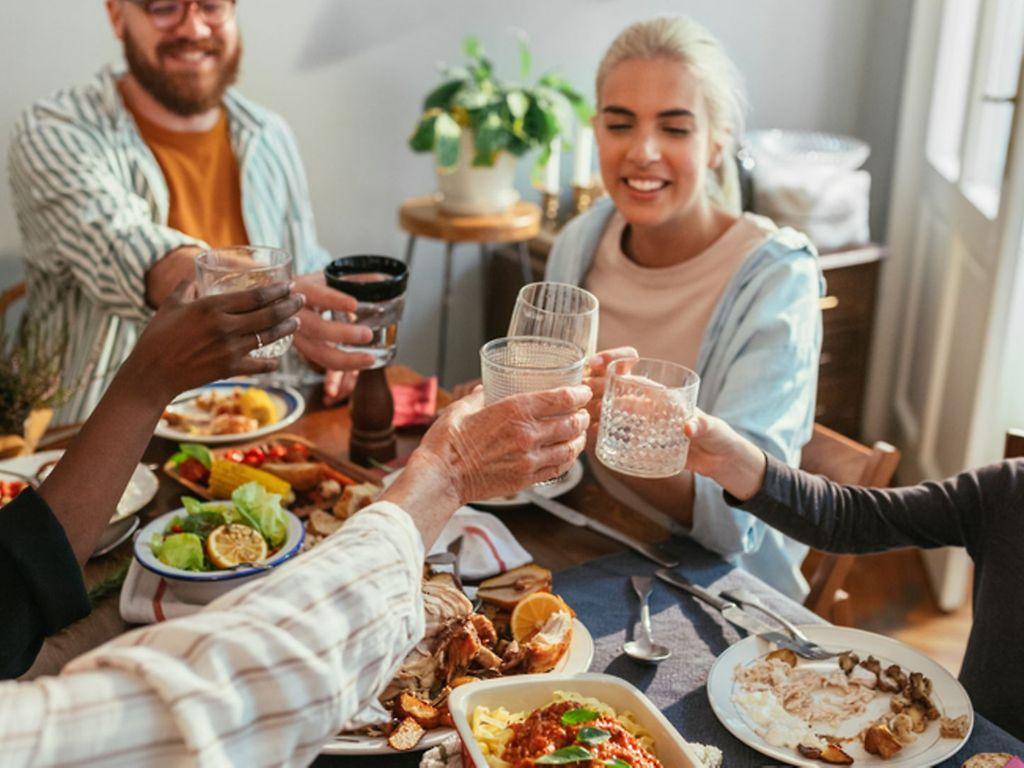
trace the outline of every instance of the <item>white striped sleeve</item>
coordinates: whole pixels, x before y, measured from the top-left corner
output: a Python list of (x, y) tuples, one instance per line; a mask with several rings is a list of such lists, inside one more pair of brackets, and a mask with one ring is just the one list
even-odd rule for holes
[(363, 510), (320, 546), (262, 579), (233, 591), (194, 616), (143, 628), (127, 634), (70, 663), (59, 677), (0, 685), (0, 740), (6, 765), (50, 766), (175, 764), (273, 766), (308, 765), (333, 733), (346, 723), (366, 722), (370, 713), (384, 714), (376, 699), (424, 630), (421, 590), (423, 544), (407, 513), (389, 503), (379, 502)]
[(168, 253), (185, 245), (202, 245), (201, 241), (155, 222), (151, 204), (131, 188), (129, 179), (123, 179), (121, 170), (111, 165), (113, 155), (86, 130), (67, 119), (46, 115), (36, 120), (30, 113), (16, 129), (9, 151), (9, 170), (16, 211), (25, 231), (32, 236), (26, 239), (26, 257), (44, 271), (52, 272), (67, 268), (88, 296), (118, 316), (136, 320), (147, 320), (151, 313), (145, 302), (145, 275), (151, 265)]

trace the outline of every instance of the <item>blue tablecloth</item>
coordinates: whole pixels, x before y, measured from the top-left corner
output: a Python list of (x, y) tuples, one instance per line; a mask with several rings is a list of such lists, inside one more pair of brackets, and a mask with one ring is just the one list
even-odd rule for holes
[[(591, 671), (609, 673), (625, 679), (644, 691), (688, 740), (718, 746), (724, 753), (726, 768), (761, 768), (773, 762), (735, 739), (718, 721), (710, 708), (704, 684), (715, 657), (743, 636), (710, 608), (657, 581), (651, 600), (652, 622), (657, 641), (669, 647), (674, 657), (656, 667), (638, 664), (620, 652), (623, 641), (631, 636), (639, 620), (637, 601), (627, 578), (635, 574), (653, 574), (657, 566), (631, 552), (599, 559), (555, 575), (555, 589), (574, 609), (595, 639), (595, 656)], [(777, 611), (796, 623), (822, 622), (820, 618), (744, 571), (738, 570), (691, 541), (679, 539), (672, 546), (681, 561), (680, 572), (713, 592), (740, 587), (753, 591)], [(942, 763), (940, 768), (958, 768), (966, 758), (980, 752), (1005, 752), (1024, 756), (1024, 743), (977, 715), (971, 739), (956, 756)], [(409, 768), (418, 765), (418, 755), (396, 755), (379, 758), (319, 758), (316, 766), (368, 766), (372, 768)]]

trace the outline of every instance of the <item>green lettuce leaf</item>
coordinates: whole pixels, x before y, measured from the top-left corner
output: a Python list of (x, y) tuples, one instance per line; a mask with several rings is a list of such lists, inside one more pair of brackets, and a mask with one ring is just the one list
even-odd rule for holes
[(177, 533), (165, 536), (154, 534), (151, 540), (151, 547), (153, 552), (161, 562), (169, 566), (183, 570), (202, 571), (206, 570), (203, 548), (201, 539), (195, 533)]
[(251, 482), (240, 486), (232, 493), (232, 501), (243, 522), (258, 530), (267, 540), (272, 547), (280, 547), (287, 538), (288, 518), (281, 504), (281, 496), (270, 493), (258, 483)]

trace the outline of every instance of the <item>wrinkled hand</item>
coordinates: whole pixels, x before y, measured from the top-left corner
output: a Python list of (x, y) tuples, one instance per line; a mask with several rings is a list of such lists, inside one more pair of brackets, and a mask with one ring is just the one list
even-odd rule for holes
[(444, 467), (461, 503), (512, 494), (523, 488), (555, 477), (567, 471), (585, 447), (585, 432), (590, 420), (585, 407), (592, 394), (586, 386), (578, 385), (549, 391), (517, 394), (485, 408), (482, 389), (450, 405), (425, 435), (419, 450), (435, 458), (437, 466)]
[(476, 389), (482, 385), (482, 380), (478, 378), (461, 383), (455, 386), (451, 391), (451, 397), (452, 401), (459, 400), (473, 393)]
[(587, 374), (583, 381), (592, 391), (593, 397), (587, 407), (590, 417), (590, 427), (588, 431), (588, 450), (593, 449), (598, 433), (602, 401), (606, 385), (607, 367), (616, 360), (623, 359), (638, 359), (637, 350), (631, 347), (620, 347), (600, 352), (590, 358), (587, 365)]
[(366, 368), (373, 364), (374, 358), (368, 353), (343, 352), (337, 348), (336, 344), (359, 345), (370, 343), (373, 332), (366, 326), (326, 319), (322, 316), (324, 312), (354, 313), (357, 307), (357, 299), (327, 286), (322, 273), (311, 273), (295, 278), (294, 289), (305, 296), (306, 305), (300, 314), (301, 328), (292, 343), (308, 362), (328, 371), (346, 371)]
[(257, 332), (264, 345), (296, 332), (300, 326), (296, 314), (303, 305), (303, 296), (291, 292), (286, 284), (271, 285), (249, 290), (209, 296), (193, 300), (196, 294), (195, 285), (183, 281), (165, 300), (145, 329), (123, 367), (140, 382), (139, 390), (162, 400), (161, 406), (181, 392), (222, 378), (271, 372), (279, 366), (276, 358), (251, 358), (248, 353), (258, 347)]

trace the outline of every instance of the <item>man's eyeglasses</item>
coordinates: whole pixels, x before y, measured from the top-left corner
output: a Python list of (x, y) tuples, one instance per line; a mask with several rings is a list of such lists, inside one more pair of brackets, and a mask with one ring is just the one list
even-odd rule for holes
[(219, 26), (227, 22), (235, 15), (235, 0), (130, 0), (128, 1), (144, 10), (156, 29), (167, 30), (175, 28), (185, 19), (191, 7), (195, 5), (204, 24), (211, 26)]

